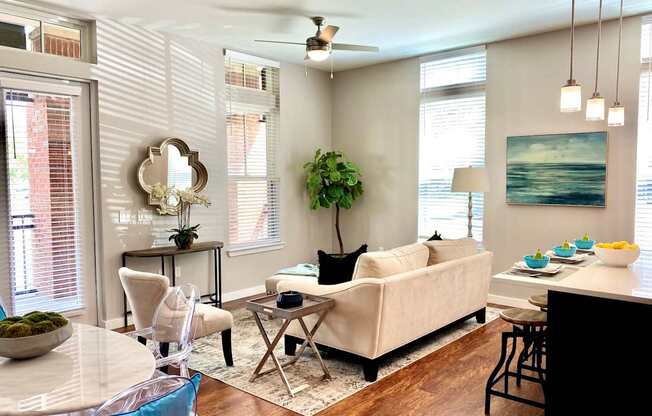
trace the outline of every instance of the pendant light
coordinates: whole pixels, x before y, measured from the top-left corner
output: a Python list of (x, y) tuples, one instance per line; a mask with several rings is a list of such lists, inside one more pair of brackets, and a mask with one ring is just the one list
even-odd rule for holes
[(587, 101), (586, 116), (586, 121), (600, 121), (604, 120), (605, 101), (603, 97), (601, 97), (598, 91), (600, 45), (601, 35), (602, 13), (602, 8), (603, 0), (599, 0), (599, 7), (598, 30), (596, 61), (595, 83), (594, 90), (592, 97)]
[(572, 0), (571, 27), (570, 56), (570, 75), (568, 80), (565, 85), (561, 87), (560, 110), (562, 112), (580, 112), (582, 108), (581, 86), (573, 77), (574, 40), (575, 12), (575, 0)]
[(608, 117), (608, 126), (624, 126), (624, 107), (620, 104), (619, 99), (619, 75), (620, 69), (621, 49), (622, 35), (623, 13), (623, 4), (624, 0), (620, 0), (620, 5), (619, 30), (618, 49), (617, 66), (616, 89), (616, 97), (613, 106), (609, 108)]

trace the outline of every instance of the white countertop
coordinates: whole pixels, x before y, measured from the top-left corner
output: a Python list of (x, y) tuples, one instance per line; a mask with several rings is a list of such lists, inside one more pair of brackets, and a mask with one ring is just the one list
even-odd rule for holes
[(71, 338), (51, 352), (40, 357), (24, 360), (12, 360), (0, 357), (0, 415), (41, 415), (74, 412), (98, 406), (118, 393), (133, 385), (149, 379), (154, 373), (155, 361), (153, 355), (147, 348), (128, 336), (104, 329), (82, 324), (74, 324), (74, 331)]
[(618, 300), (648, 304), (652, 304), (652, 266), (645, 267), (639, 262), (626, 268), (620, 267), (609, 267), (598, 261), (590, 265), (583, 267), (577, 267), (569, 265), (564, 265), (564, 269), (557, 275), (549, 277), (538, 277), (516, 276), (505, 273), (500, 273), (492, 277), (497, 280), (535, 284), (543, 286), (547, 289), (570, 293), (600, 297)]

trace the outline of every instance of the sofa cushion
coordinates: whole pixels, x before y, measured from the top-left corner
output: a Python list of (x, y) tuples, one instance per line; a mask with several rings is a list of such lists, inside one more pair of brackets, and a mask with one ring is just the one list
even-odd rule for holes
[(439, 240), (427, 241), (423, 243), (429, 250), (428, 266), (429, 266), (456, 259), (473, 255), (478, 252), (477, 243), (473, 238), (464, 238), (463, 239), (443, 240)]
[(359, 258), (354, 272), (353, 279), (366, 278), (366, 277), (381, 278), (421, 268), (426, 267), (429, 255), (428, 249), (422, 244), (416, 243), (386, 251), (365, 253)]

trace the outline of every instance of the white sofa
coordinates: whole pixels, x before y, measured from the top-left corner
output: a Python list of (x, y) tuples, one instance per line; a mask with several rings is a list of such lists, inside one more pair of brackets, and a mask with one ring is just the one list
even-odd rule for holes
[[(373, 252), (362, 255), (358, 260), (352, 281), (335, 285), (319, 285), (314, 281), (292, 279), (279, 281), (277, 291), (294, 290), (309, 294), (325, 296), (336, 300), (335, 307), (329, 312), (315, 337), (317, 344), (353, 354), (362, 359), (365, 379), (372, 382), (376, 379), (379, 361), (385, 354), (455, 322), (475, 316), (479, 323), (484, 321), (491, 271), (492, 253), (486, 251), (478, 254), (475, 241), (468, 239), (419, 243), (383, 252)], [(302, 329), (294, 322), (288, 329), (285, 339), (286, 354), (292, 355), (303, 334)], [(308, 326), (314, 325), (316, 317), (312, 316), (306, 319)]]

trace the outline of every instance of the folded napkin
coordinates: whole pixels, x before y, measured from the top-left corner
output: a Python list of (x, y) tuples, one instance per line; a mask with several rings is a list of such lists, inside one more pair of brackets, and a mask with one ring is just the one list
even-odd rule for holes
[(518, 269), (536, 273), (546, 273), (553, 274), (559, 272), (563, 266), (560, 264), (553, 264), (549, 263), (546, 267), (542, 268), (530, 268), (524, 261), (520, 261), (515, 263), (513, 267)]
[(319, 277), (319, 268), (317, 265), (309, 264), (299, 264), (292, 267), (285, 268), (280, 270), (276, 274), (300, 275), (303, 276), (310, 276)]

